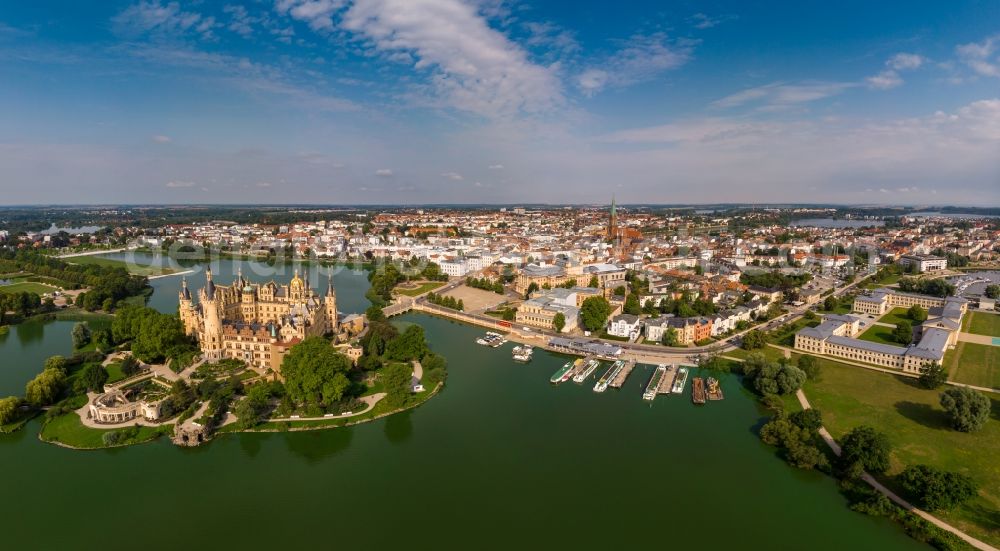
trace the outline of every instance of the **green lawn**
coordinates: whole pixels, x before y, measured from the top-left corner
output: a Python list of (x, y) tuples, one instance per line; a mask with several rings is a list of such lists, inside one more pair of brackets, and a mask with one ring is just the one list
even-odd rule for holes
[(394, 290), (396, 293), (407, 296), (414, 297), (436, 289), (446, 284), (446, 282), (436, 281), (428, 281), (426, 282), (421, 282), (417, 287), (410, 289), (398, 286)]
[[(111, 430), (94, 429), (84, 426), (76, 413), (71, 412), (46, 421), (42, 428), (39, 437), (44, 441), (61, 443), (75, 448), (94, 449), (107, 447), (102, 440), (103, 434)], [(173, 426), (167, 425), (162, 427), (140, 427), (137, 437), (129, 441), (121, 443), (124, 445), (139, 443), (152, 440), (163, 434), (172, 434)]]
[(902, 321), (907, 321), (911, 323), (911, 325), (916, 325), (918, 324), (908, 317), (908, 310), (904, 308), (896, 308), (891, 311), (886, 313), (880, 318), (877, 321), (894, 325), (898, 325)]
[(969, 312), (968, 316), (970, 319), (964, 330), (970, 333), (992, 336), (996, 337), (1000, 337), (1000, 315), (980, 312)]
[(105, 384), (109, 384), (117, 382), (124, 379), (125, 375), (122, 371), (121, 366), (121, 362), (115, 362), (108, 364), (105, 368), (109, 376)]
[(996, 347), (960, 341), (954, 350), (946, 352), (944, 363), (950, 374), (949, 380), (962, 383), (991, 388), (1000, 388), (1000, 347)]
[(894, 330), (895, 329), (876, 325), (865, 331), (856, 338), (867, 341), (897, 346), (904, 346), (897, 342), (893, 334)]
[(9, 294), (23, 292), (35, 293), (40, 295), (58, 290), (60, 288), (36, 282), (21, 281), (23, 282), (12, 283), (12, 284), (0, 286), (0, 293), (7, 293)]
[(905, 466), (922, 463), (964, 473), (974, 478), (981, 488), (979, 497), (952, 512), (934, 512), (940, 517), (976, 537), (995, 545), (1000, 543), (1000, 479), (1000, 463), (996, 459), (1000, 453), (1000, 403), (994, 398), (993, 407), (994, 415), (981, 432), (969, 434), (957, 432), (949, 428), (943, 411), (939, 404), (940, 391), (920, 389), (912, 379), (872, 371), (820, 358), (821, 376), (818, 381), (807, 381), (804, 390), (813, 407), (821, 411), (825, 425), (836, 438), (841, 438), (857, 425), (868, 424), (887, 434), (894, 448), (890, 476), (898, 474)]
[(770, 346), (765, 346), (763, 349), (751, 350), (750, 351), (740, 348), (721, 354), (723, 355), (741, 359), (745, 359), (750, 354), (756, 352), (762, 354), (769, 359), (776, 361), (784, 357), (784, 350)]
[(171, 268), (156, 266), (130, 263), (121, 260), (103, 257), (98, 255), (72, 257), (64, 259), (65, 262), (83, 265), (99, 265), (126, 268), (131, 274), (144, 276), (161, 275), (173, 273), (177, 271)]

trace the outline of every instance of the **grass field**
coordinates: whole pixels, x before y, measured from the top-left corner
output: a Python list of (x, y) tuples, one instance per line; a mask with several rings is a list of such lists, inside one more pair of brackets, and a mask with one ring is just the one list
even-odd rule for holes
[[(44, 424), (39, 436), (43, 441), (59, 443), (76, 448), (87, 449), (95, 449), (108, 447), (103, 442), (103, 435), (111, 430), (94, 429), (84, 426), (76, 413), (68, 413), (49, 420)], [(169, 425), (162, 427), (140, 427), (137, 437), (121, 444), (123, 445), (139, 443), (155, 439), (163, 434), (172, 434), (173, 426)]]
[(949, 372), (949, 380), (967, 384), (991, 388), (1000, 388), (1000, 347), (996, 347), (960, 341), (954, 350), (947, 351), (944, 360), (944, 366)]
[(939, 402), (940, 391), (920, 389), (912, 379), (871, 371), (820, 358), (821, 376), (818, 381), (807, 381), (804, 390), (812, 405), (822, 413), (825, 425), (836, 438), (841, 438), (856, 426), (868, 424), (887, 434), (893, 446), (892, 465), (889, 476), (897, 474), (907, 465), (926, 464), (964, 473), (974, 478), (980, 487), (980, 496), (954, 511), (934, 513), (972, 535), (995, 545), (1000, 544), (1000, 462), (995, 460), (1000, 452), (1000, 402), (993, 400), (993, 416), (982, 431), (970, 434), (950, 430)]
[(57, 287), (35, 282), (18, 282), (7, 285), (0, 286), (0, 293), (15, 293), (24, 292), (35, 293), (40, 295), (54, 291), (59, 290)]
[(976, 334), (1000, 337), (1000, 315), (980, 312), (969, 312), (968, 316), (970, 319), (965, 329), (967, 332)]
[(881, 326), (873, 326), (861, 334), (857, 338), (868, 341), (896, 346), (904, 346), (895, 340), (893, 333), (894, 329)]
[(69, 263), (83, 265), (99, 265), (126, 268), (131, 274), (145, 276), (161, 275), (174, 273), (178, 270), (156, 266), (129, 263), (121, 260), (108, 258), (97, 255), (85, 256), (74, 257), (63, 259)]
[(897, 325), (902, 321), (907, 321), (914, 325), (918, 324), (908, 317), (908, 310), (903, 308), (895, 308), (878, 319), (879, 322)]
[(402, 287), (397, 287), (393, 290), (399, 294), (412, 297), (420, 295), (438, 288), (446, 284), (446, 282), (434, 281), (430, 281), (426, 282), (422, 282), (415, 288), (409, 289)]

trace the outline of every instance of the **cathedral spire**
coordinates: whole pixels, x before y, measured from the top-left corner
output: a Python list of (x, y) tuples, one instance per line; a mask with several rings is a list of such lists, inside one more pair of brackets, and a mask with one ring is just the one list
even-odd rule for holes
[(333, 296), (334, 294), (333, 279), (332, 275), (328, 275), (328, 284), (326, 294), (326, 296)]

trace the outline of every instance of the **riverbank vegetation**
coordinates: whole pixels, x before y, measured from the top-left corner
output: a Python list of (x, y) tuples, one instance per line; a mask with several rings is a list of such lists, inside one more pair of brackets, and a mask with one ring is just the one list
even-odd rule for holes
[(392, 300), (392, 290), (400, 283), (407, 281), (415, 281), (420, 280), (445, 282), (449, 277), (441, 271), (439, 265), (433, 262), (421, 261), (415, 257), (407, 262), (399, 262), (383, 264), (368, 273), (368, 279), (370, 283), (370, 287), (365, 295), (372, 304), (379, 306), (384, 306)]
[(464, 301), (449, 295), (442, 295), (431, 292), (426, 296), (426, 300), (432, 304), (459, 311), (464, 311)]

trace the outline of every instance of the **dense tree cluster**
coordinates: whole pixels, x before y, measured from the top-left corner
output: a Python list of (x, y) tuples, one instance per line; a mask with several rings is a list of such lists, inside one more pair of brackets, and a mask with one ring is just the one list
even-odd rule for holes
[(992, 404), (990, 399), (984, 394), (974, 389), (966, 387), (956, 387), (945, 390), (940, 397), (940, 403), (947, 414), (952, 427), (956, 430), (963, 432), (973, 432), (981, 429), (987, 422), (991, 413)]
[(842, 451), (840, 458), (843, 470), (852, 475), (859, 474), (858, 469), (878, 474), (886, 472), (890, 465), (891, 445), (887, 436), (870, 426), (862, 425), (854, 429), (845, 436), (840, 443)]
[(17, 420), (19, 413), (19, 408), (21, 403), (21, 399), (15, 396), (12, 396), (0, 399), (0, 425), (8, 424)]
[(767, 336), (761, 331), (754, 329), (744, 334), (741, 341), (741, 347), (746, 350), (755, 350), (764, 348), (767, 343)]
[(498, 294), (504, 294), (504, 288), (502, 282), (498, 281), (493, 282), (486, 278), (480, 278), (466, 277), (466, 285), (480, 289), (494, 292)]
[(956, 290), (955, 286), (944, 279), (917, 279), (909, 277), (904, 277), (899, 280), (898, 287), (899, 291), (941, 297), (953, 296)]
[(584, 300), (581, 306), (580, 313), (580, 319), (585, 329), (589, 331), (596, 331), (600, 330), (604, 327), (611, 312), (611, 307), (609, 302), (602, 296), (593, 296)]
[(53, 310), (54, 306), (51, 301), (46, 304), (37, 293), (23, 291), (12, 293), (0, 293), (0, 325), (4, 325), (12, 321), (8, 317), (8, 312), (13, 312), (16, 317), (24, 318), (39, 313), (43, 313)]
[(121, 343), (131, 341), (131, 351), (136, 358), (147, 363), (159, 363), (165, 359), (187, 353), (195, 348), (194, 343), (184, 332), (181, 322), (176, 316), (161, 313), (152, 308), (129, 305), (119, 309), (111, 325), (111, 335), (114, 342)]
[(65, 370), (57, 367), (47, 367), (33, 379), (27, 383), (25, 391), (25, 400), (32, 405), (38, 407), (50, 405), (58, 401), (64, 389), (66, 381), (67, 374)]
[(800, 274), (785, 274), (777, 270), (773, 271), (752, 274), (744, 272), (740, 277), (741, 284), (758, 286), (770, 289), (790, 290), (802, 286), (809, 282), (812, 278), (811, 274), (806, 273)]
[(825, 467), (828, 463), (826, 457), (816, 445), (818, 437), (817, 429), (822, 425), (821, 415), (817, 410), (809, 409), (788, 415), (781, 411), (760, 429), (760, 437), (764, 443), (781, 448), (781, 455), (793, 466), (804, 469), (810, 469), (818, 467)]
[(328, 341), (320, 337), (310, 337), (293, 346), (283, 360), (281, 370), (287, 394), (295, 403), (310, 406), (326, 407), (342, 399), (351, 384), (347, 376), (351, 367), (351, 361), (345, 356), (335, 351)]
[(784, 362), (774, 362), (767, 359), (762, 353), (752, 353), (745, 360), (743, 364), (743, 375), (755, 391), (762, 396), (770, 394), (783, 395), (792, 393), (799, 389), (807, 377), (806, 373), (797, 367)]
[(433, 304), (447, 308), (460, 311), (464, 311), (464, 301), (461, 299), (456, 299), (454, 296), (438, 294), (431, 292), (426, 295), (426, 300)]
[(415, 257), (407, 262), (401, 262), (381, 264), (375, 269), (368, 273), (368, 279), (371, 284), (370, 289), (366, 292), (366, 296), (374, 305), (383, 306), (392, 300), (392, 289), (401, 282), (415, 280), (448, 281), (448, 276), (441, 271), (439, 265), (433, 262), (422, 262)]
[(915, 465), (907, 467), (899, 476), (898, 480), (905, 491), (917, 502), (918, 506), (925, 510), (932, 511), (952, 508), (974, 497), (978, 491), (977, 484), (969, 477), (959, 473), (946, 471), (927, 465)]
[(146, 277), (131, 275), (124, 267), (116, 266), (71, 264), (58, 259), (30, 251), (22, 251), (0, 250), (0, 273), (24, 271), (46, 278), (58, 281), (71, 288), (89, 287), (88, 291), (79, 295), (76, 300), (77, 305), (91, 311), (99, 309), (110, 310), (122, 299), (143, 293), (148, 287)]

